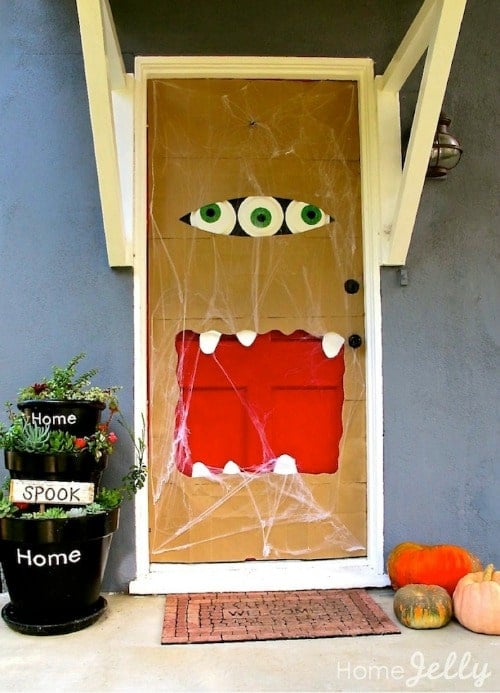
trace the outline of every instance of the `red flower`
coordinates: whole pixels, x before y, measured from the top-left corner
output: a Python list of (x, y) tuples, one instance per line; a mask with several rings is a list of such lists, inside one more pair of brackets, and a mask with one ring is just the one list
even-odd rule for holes
[(112, 444), (116, 443), (118, 439), (117, 435), (113, 432), (110, 432), (108, 436), (108, 441)]
[(98, 425), (98, 430), (105, 432), (106, 432), (108, 428), (108, 424), (104, 423), (102, 423)]
[(26, 510), (29, 506), (29, 503), (23, 502), (15, 502), (14, 504), (18, 509), (22, 511)]
[(85, 448), (87, 444), (85, 439), (83, 438), (75, 438), (74, 444), (77, 449), (81, 449)]
[(33, 385), (33, 389), (34, 391), (37, 395), (42, 393), (43, 392), (47, 389), (47, 385), (44, 383), (36, 383)]

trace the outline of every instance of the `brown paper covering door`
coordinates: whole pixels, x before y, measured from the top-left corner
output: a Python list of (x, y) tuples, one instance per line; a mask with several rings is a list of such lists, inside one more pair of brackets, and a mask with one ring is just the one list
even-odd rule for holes
[[(366, 466), (364, 313), (357, 88), (356, 82), (322, 81), (176, 79), (150, 81), (148, 93), (148, 307), (150, 454), (150, 553), (152, 562), (187, 562), (330, 558), (366, 555)], [(176, 345), (179, 335), (212, 331), (231, 336), (243, 330), (286, 335), (302, 331), (320, 342), (326, 333), (335, 333), (345, 340), (342, 352), (344, 370), (339, 414), (342, 429), (336, 470), (332, 473), (301, 473), (284, 475), (273, 472), (274, 459), (287, 450), (271, 450), (262, 470), (231, 475), (214, 469), (209, 478), (191, 477), (191, 469), (179, 469), (179, 449), (188, 446), (190, 433), (180, 408), (182, 386), (185, 412), (189, 412), (189, 383), (196, 370), (184, 372)], [(297, 234), (263, 237), (237, 237), (210, 233), (180, 221), (183, 216), (213, 202), (244, 198), (251, 196), (283, 198), (317, 205), (335, 220), (325, 225)], [(296, 392), (290, 395), (295, 430), (301, 421), (295, 409), (307, 401)], [(351, 334), (362, 337), (359, 349), (348, 345)], [(360, 289), (347, 292), (345, 282), (353, 278)], [(234, 389), (234, 376), (228, 377), (227, 386)], [(281, 390), (280, 409), (287, 399)], [(224, 420), (224, 404), (219, 415)]]

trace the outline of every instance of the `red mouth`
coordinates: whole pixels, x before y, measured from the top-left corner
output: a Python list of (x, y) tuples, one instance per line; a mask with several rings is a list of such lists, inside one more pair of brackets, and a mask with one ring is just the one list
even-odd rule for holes
[(222, 335), (213, 353), (200, 349), (200, 335), (190, 331), (179, 332), (176, 339), (178, 358), (177, 375), (180, 391), (176, 414), (176, 466), (182, 473), (191, 476), (194, 463), (202, 463), (213, 475), (228, 472), (263, 473), (267, 472), (288, 473), (295, 467), (298, 473), (335, 473), (338, 468), (339, 447), (342, 431), (344, 356), (343, 346), (334, 357), (322, 344), (323, 339), (299, 330), (287, 336), (276, 330), (255, 337), (254, 341), (232, 335)]

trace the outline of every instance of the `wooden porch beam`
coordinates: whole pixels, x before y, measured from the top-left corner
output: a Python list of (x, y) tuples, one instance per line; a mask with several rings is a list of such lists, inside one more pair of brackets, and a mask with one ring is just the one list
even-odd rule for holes
[(132, 262), (131, 242), (132, 234), (132, 195), (133, 91), (133, 77), (126, 75), (109, 5), (108, 0), (77, 0), (77, 4), (95, 154), (109, 266), (130, 266)]
[(126, 88), (126, 75), (125, 68), (116, 30), (109, 2), (109, 0), (101, 0), (100, 4), (101, 8), (104, 34), (105, 49), (106, 53), (110, 86), (111, 90), (121, 90)]
[[(382, 214), (381, 265), (401, 265), (405, 263), (424, 183), (434, 136), (444, 96), (462, 19), (467, 0), (426, 0), (410, 29), (383, 76), (376, 78), (381, 160)], [(393, 135), (384, 134), (382, 127), (383, 121), (394, 122), (399, 116), (399, 91), (420, 58), (426, 47), (427, 54), (403, 170), (397, 170), (397, 160), (401, 161), (401, 144), (396, 146)]]
[(380, 81), (380, 89), (386, 91), (399, 92), (430, 43), (432, 38), (437, 9), (436, 0), (425, 0), (421, 8), (385, 71)]

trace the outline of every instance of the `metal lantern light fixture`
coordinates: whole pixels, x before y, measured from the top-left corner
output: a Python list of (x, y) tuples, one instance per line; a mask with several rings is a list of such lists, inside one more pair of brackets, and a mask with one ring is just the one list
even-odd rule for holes
[(459, 162), (462, 154), (462, 149), (458, 141), (448, 130), (451, 120), (441, 112), (439, 119), (434, 139), (426, 176), (430, 178), (443, 178), (447, 176), (448, 171), (454, 168)]

